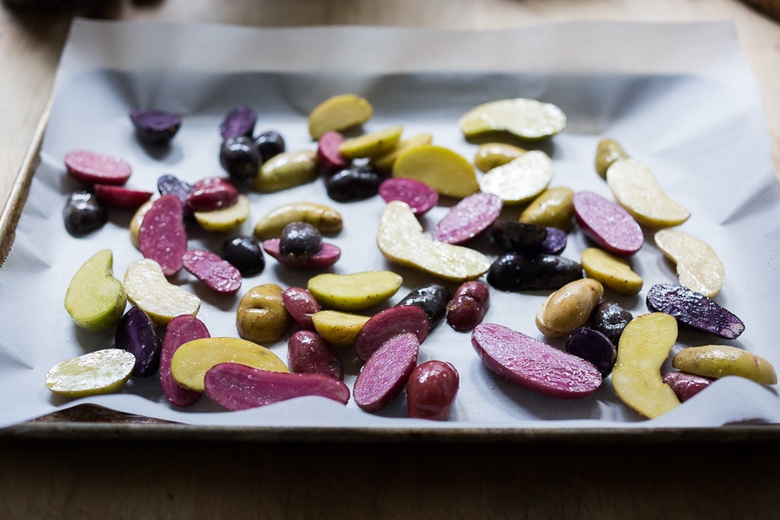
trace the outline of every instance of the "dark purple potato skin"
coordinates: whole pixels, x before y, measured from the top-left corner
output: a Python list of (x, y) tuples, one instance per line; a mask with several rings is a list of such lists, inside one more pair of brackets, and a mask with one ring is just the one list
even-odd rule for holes
[(541, 254), (527, 254), (511, 252), (501, 256), (494, 261), (487, 274), (487, 282), (493, 287), (499, 290), (514, 292), (529, 290), (556, 290), (568, 283), (583, 278), (582, 266), (577, 262), (562, 257), (558, 255)]
[(601, 373), (603, 377), (607, 377), (612, 371), (616, 360), (617, 350), (615, 346), (606, 335), (593, 329), (582, 327), (572, 332), (565, 345), (565, 350), (570, 353), (591, 362)]
[(108, 214), (106, 209), (95, 194), (85, 190), (72, 193), (69, 197), (63, 210), (63, 218), (65, 227), (69, 234), (78, 238), (83, 237), (101, 228), (108, 221)]
[(633, 319), (633, 315), (628, 311), (615, 302), (601, 302), (593, 311), (590, 318), (591, 322), (591, 328), (602, 333), (611, 341), (613, 345), (618, 346), (621, 335), (627, 324)]
[(193, 217), (193, 212), (187, 205), (187, 198), (193, 187), (188, 183), (179, 179), (173, 175), (166, 174), (159, 177), (157, 183), (157, 188), (160, 195), (172, 194), (180, 200), (184, 209), (184, 217)]
[(223, 139), (233, 137), (244, 136), (251, 137), (254, 131), (256, 120), (256, 112), (248, 106), (239, 106), (227, 113), (220, 127), (220, 134)]
[(341, 170), (327, 178), (325, 182), (328, 196), (333, 200), (343, 203), (367, 199), (377, 195), (379, 191), (379, 187), (384, 179), (384, 177), (374, 170), (361, 165), (360, 167), (349, 167)]
[(158, 110), (137, 109), (131, 112), (130, 117), (135, 129), (137, 137), (142, 143), (150, 145), (165, 145), (169, 143), (178, 132), (181, 126), (182, 120), (180, 116), (166, 111)]
[(222, 258), (235, 266), (244, 277), (250, 277), (262, 273), (266, 265), (264, 252), (261, 243), (253, 237), (236, 237), (227, 241), (223, 245), (222, 254)]
[(246, 180), (250, 180), (256, 176), (261, 162), (259, 153), (252, 139), (246, 136), (239, 136), (237, 137), (229, 137), (222, 142), (220, 149), (219, 160), (222, 167), (231, 177), (241, 181)]
[(278, 132), (274, 130), (269, 130), (259, 134), (254, 140), (254, 142), (260, 156), (261, 162), (265, 162), (279, 154), (285, 152), (286, 148), (286, 144), (282, 135)]
[(401, 300), (397, 305), (413, 305), (422, 308), (425, 312), (429, 321), (430, 326), (430, 330), (435, 329), (446, 315), (448, 302), (453, 298), (450, 291), (445, 285), (438, 283), (432, 283), (428, 285), (419, 286), (414, 289)]
[(322, 247), (322, 234), (316, 227), (311, 224), (304, 222), (292, 222), (283, 228), (279, 241), (279, 253), (285, 256), (292, 256), (298, 258), (308, 258), (315, 255)]
[(136, 306), (132, 308), (123, 316), (117, 326), (115, 334), (115, 344), (117, 348), (123, 349), (133, 354), (137, 360), (132, 373), (135, 377), (147, 377), (156, 373), (159, 367), (159, 362), (162, 343), (155, 333), (154, 325), (146, 314)]
[(533, 224), (516, 221), (506, 220), (498, 220), (491, 225), (490, 234), (492, 239), (503, 251), (512, 252), (527, 252), (532, 253), (539, 252), (547, 237), (548, 231), (546, 227)]
[(653, 312), (663, 312), (672, 316), (680, 323), (689, 327), (710, 333), (725, 339), (735, 339), (741, 335), (745, 328), (744, 324), (738, 317), (709, 298), (680, 285), (674, 284), (655, 284), (648, 292), (646, 299), (648, 309)]

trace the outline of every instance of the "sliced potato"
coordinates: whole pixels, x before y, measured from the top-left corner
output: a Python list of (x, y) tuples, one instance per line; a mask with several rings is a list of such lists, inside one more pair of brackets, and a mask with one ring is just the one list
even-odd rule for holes
[(113, 254), (111, 249), (104, 249), (90, 257), (78, 270), (70, 281), (66, 294), (64, 304), (66, 310), (76, 324), (87, 330), (94, 331), (104, 331), (116, 325), (121, 318), (126, 307), (127, 297), (123, 284), (113, 276)]
[(482, 172), (486, 172), (496, 167), (507, 163), (527, 152), (519, 147), (503, 143), (492, 142), (486, 143), (480, 146), (475, 156), (474, 161), (475, 166)]
[(604, 285), (624, 294), (631, 295), (637, 294), (643, 288), (643, 278), (633, 271), (627, 261), (600, 249), (591, 247), (584, 250), (581, 256), (581, 263), (587, 276), (599, 281)]
[(433, 144), (413, 147), (400, 154), (397, 158), (393, 167), (393, 176), (414, 179), (424, 183), (436, 190), (440, 195), (463, 198), (480, 190), (473, 165), (461, 155), (447, 148)]
[(692, 236), (677, 230), (666, 229), (655, 232), (654, 239), (655, 243), (665, 256), (675, 263), (680, 284), (696, 292), (711, 298), (718, 294), (724, 282), (725, 276), (725, 267), (713, 249), (706, 243)]
[(553, 177), (552, 160), (543, 152), (534, 150), (521, 155), (508, 163), (494, 168), (487, 172), (479, 181), (481, 191), (499, 196), (503, 201), (505, 205), (515, 205), (529, 202), (541, 194), (547, 188)]
[(320, 232), (329, 234), (341, 232), (343, 225), (343, 218), (340, 212), (324, 204), (302, 201), (278, 206), (263, 217), (254, 227), (254, 234), (256, 238), (263, 240), (280, 237), (285, 226), (293, 222), (304, 222), (315, 226)]
[(388, 171), (392, 169), (398, 156), (407, 150), (414, 147), (418, 146), (431, 144), (433, 139), (432, 134), (424, 133), (402, 139), (393, 147), (389, 150), (383, 153), (371, 156), (369, 162), (375, 167), (380, 170), (384, 170)]
[(403, 282), (403, 278), (399, 275), (390, 271), (379, 270), (345, 274), (325, 273), (313, 277), (309, 279), (307, 288), (323, 307), (344, 311), (354, 311), (364, 309), (383, 302), (395, 294)]
[(629, 157), (621, 145), (613, 139), (609, 138), (600, 140), (597, 146), (595, 161), (595, 168), (597, 172), (602, 178), (606, 179), (606, 173), (609, 167), (617, 160)]
[(619, 341), (617, 359), (612, 374), (612, 386), (619, 399), (631, 409), (648, 418), (655, 418), (677, 407), (681, 403), (669, 385), (664, 383), (661, 370), (677, 340), (678, 328), (676, 319), (666, 313), (651, 313), (636, 317), (630, 321), (624, 330)]
[(608, 169), (606, 176), (607, 182), (613, 194), (617, 200), (634, 218), (641, 225), (653, 228), (664, 228), (680, 225), (690, 218), (690, 212), (684, 207), (665, 194), (654, 175), (648, 168), (636, 160), (628, 158), (617, 159)]
[(339, 145), (339, 151), (343, 157), (348, 159), (365, 158), (388, 152), (399, 142), (403, 131), (403, 126), (396, 126), (366, 134), (346, 140)]
[(74, 398), (115, 392), (122, 388), (131, 375), (136, 359), (134, 355), (126, 350), (115, 348), (109, 348), (88, 353), (59, 363), (50, 369), (46, 376), (46, 385), (53, 393), (67, 397)]
[(139, 259), (129, 265), (124, 277), (124, 286), (129, 301), (148, 314), (152, 321), (159, 325), (165, 325), (177, 316), (187, 314), (196, 315), (200, 308), (201, 300), (195, 294), (188, 292), (176, 285), (171, 284), (164, 275), (161, 267), (156, 261), (149, 259)]
[(556, 105), (531, 99), (518, 98), (492, 101), (478, 106), (469, 111), (461, 117), (458, 124), (465, 137), (470, 138), (489, 132), (500, 131), (505, 131), (526, 140), (537, 140), (551, 137), (562, 131), (566, 127), (567, 119), (565, 113)]
[(348, 93), (334, 96), (325, 100), (310, 113), (308, 120), (309, 131), (312, 138), (317, 141), (326, 131), (343, 131), (366, 122), (373, 116), (373, 107), (366, 99), (357, 95)]
[(521, 222), (534, 224), (542, 226), (553, 227), (567, 231), (572, 227), (574, 215), (573, 203), (574, 191), (568, 187), (560, 186), (559, 187), (549, 188), (544, 191), (527, 206), (520, 215), (518, 219)]
[(208, 231), (219, 232), (229, 231), (243, 224), (248, 218), (250, 214), (250, 205), (248, 197), (242, 194), (238, 198), (236, 204), (227, 208), (213, 211), (194, 212), (194, 216), (199, 225)]
[(677, 353), (673, 360), (673, 366), (680, 371), (705, 377), (718, 378), (728, 376), (736, 376), (743, 377), (764, 385), (773, 385), (777, 383), (777, 376), (774, 368), (769, 361), (755, 354), (737, 347), (722, 345), (703, 345), (705, 346), (688, 347)]
[(371, 318), (357, 314), (333, 310), (322, 310), (312, 314), (312, 321), (316, 331), (322, 338), (330, 344), (336, 346), (350, 346), (355, 344), (357, 337), (362, 329), (363, 325)]

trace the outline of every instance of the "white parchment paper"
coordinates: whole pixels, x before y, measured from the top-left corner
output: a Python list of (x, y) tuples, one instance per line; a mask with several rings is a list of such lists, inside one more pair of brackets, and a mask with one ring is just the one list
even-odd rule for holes
[[(114, 274), (121, 279), (129, 263), (141, 257), (127, 236), (130, 212), (112, 211), (109, 224), (89, 237), (77, 239), (65, 233), (61, 213), (68, 193), (79, 186), (64, 173), (63, 157), (73, 149), (89, 149), (122, 156), (134, 166), (129, 186), (153, 190), (160, 175), (170, 173), (190, 182), (220, 174), (218, 125), (229, 109), (244, 103), (259, 112), (257, 131), (276, 129), (284, 135), (288, 150), (315, 149), (305, 126), (309, 111), (326, 97), (350, 91), (368, 98), (376, 110), (366, 132), (402, 123), (406, 135), (429, 131), (439, 143), (472, 158), (478, 145), (464, 140), (456, 125), (458, 117), (478, 103), (523, 96), (555, 103), (568, 114), (567, 130), (539, 147), (553, 157), (554, 185), (612, 195), (593, 167), (596, 144), (603, 137), (615, 137), (631, 155), (651, 168), (667, 194), (690, 209), (693, 216), (679, 229), (707, 241), (727, 267), (726, 284), (716, 300), (743, 318), (747, 331), (734, 342), (683, 331), (675, 351), (688, 345), (728, 343), (753, 351), (780, 367), (775, 340), (780, 236), (780, 190), (771, 165), (769, 139), (758, 92), (731, 23), (665, 25), (626, 23), (569, 23), (500, 31), (459, 31), (364, 27), (262, 29), (201, 24), (75, 21), (56, 77), (53, 105), (37, 171), (10, 256), (0, 271), (0, 426), (7, 426), (79, 403), (93, 403), (112, 409), (190, 424), (306, 427), (469, 428), (656, 426), (713, 426), (742, 421), (780, 422), (780, 403), (776, 391), (739, 378), (726, 378), (663, 417), (647, 422), (620, 403), (608, 382), (589, 398), (569, 402), (538, 395), (500, 379), (484, 368), (471, 347), (469, 336), (440, 325), (423, 344), (421, 359), (445, 359), (458, 368), (462, 384), (449, 422), (433, 423), (407, 419), (403, 395), (377, 416), (319, 398), (306, 398), (239, 413), (223, 412), (205, 397), (190, 409), (178, 409), (166, 403), (155, 377), (133, 380), (118, 394), (71, 401), (52, 395), (43, 383), (47, 370), (60, 361), (113, 344), (113, 332), (97, 334), (78, 330), (62, 307), (71, 276), (94, 252), (109, 247), (114, 251)], [(284, 203), (310, 199), (337, 207), (344, 215), (345, 231), (329, 239), (345, 253), (332, 272), (393, 269), (404, 277), (404, 284), (388, 306), (431, 277), (387, 263), (373, 243), (383, 203), (379, 198), (342, 205), (329, 199), (320, 180), (272, 195), (251, 194), (251, 217), (243, 227), (227, 235), (213, 236), (191, 227), (190, 246), (218, 250), (226, 239), (250, 232), (262, 215)], [(184, 271), (173, 281), (203, 298), (200, 316), (214, 336), (236, 336), (235, 311), (241, 295), (258, 284), (305, 285), (307, 275), (282, 267), (269, 257), (263, 274), (245, 280), (237, 297), (216, 297)], [(139, 106), (180, 112), (185, 122), (169, 150), (153, 154), (135, 140), (128, 113)], [(487, 319), (543, 339), (534, 324), (534, 315), (545, 294), (503, 293), (494, 289)], [(647, 312), (643, 297), (652, 284), (677, 281), (674, 268), (654, 246), (651, 232), (631, 265), (645, 279), (645, 288), (636, 298), (605, 293), (638, 315)], [(563, 256), (577, 260), (589, 242), (575, 229)], [(341, 350), (350, 387), (360, 369), (353, 352)], [(428, 232), (449, 209), (445, 201), (421, 220)], [(267, 346), (285, 360), (286, 340)]]

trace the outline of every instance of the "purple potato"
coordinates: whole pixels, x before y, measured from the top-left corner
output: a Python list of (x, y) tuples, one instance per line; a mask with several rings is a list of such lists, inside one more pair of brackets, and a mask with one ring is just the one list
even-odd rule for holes
[(162, 343), (156, 334), (154, 325), (150, 318), (138, 307), (133, 306), (119, 321), (115, 334), (115, 346), (125, 350), (135, 355), (136, 361), (132, 374), (137, 377), (149, 377), (158, 371), (160, 355)]
[(527, 254), (511, 252), (501, 256), (494, 261), (487, 274), (487, 282), (494, 288), (505, 291), (516, 292), (527, 290), (556, 290), (570, 282), (583, 278), (582, 267), (580, 263), (565, 258), (558, 255), (542, 254)]
[(581, 327), (572, 332), (565, 345), (565, 350), (570, 353), (591, 362), (601, 372), (602, 377), (606, 377), (611, 373), (616, 361), (617, 350), (615, 346), (606, 335), (596, 330), (584, 327)]
[(130, 117), (135, 129), (137, 137), (142, 143), (152, 145), (163, 145), (167, 144), (172, 140), (179, 130), (181, 126), (182, 120), (180, 116), (163, 110), (157, 110), (137, 109), (130, 112)]
[(737, 339), (745, 329), (744, 323), (735, 315), (706, 296), (695, 292), (681, 285), (673, 284), (655, 284), (648, 292), (646, 299), (648, 309), (654, 312), (663, 312), (674, 317), (679, 323), (698, 330), (705, 331), (725, 339)]

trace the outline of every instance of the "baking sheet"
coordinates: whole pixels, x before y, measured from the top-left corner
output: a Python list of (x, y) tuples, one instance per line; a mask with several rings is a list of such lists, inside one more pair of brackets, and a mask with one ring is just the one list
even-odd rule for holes
[[(204, 397), (192, 409), (177, 409), (166, 403), (155, 378), (135, 379), (119, 394), (70, 401), (53, 396), (43, 384), (46, 371), (61, 360), (113, 344), (113, 333), (90, 334), (75, 327), (61, 305), (71, 276), (91, 254), (108, 246), (114, 251), (114, 273), (118, 278), (140, 254), (130, 243), (126, 229), (131, 213), (112, 211), (110, 224), (87, 238), (74, 239), (65, 232), (60, 214), (67, 194), (77, 185), (64, 174), (63, 156), (73, 149), (88, 148), (125, 157), (134, 167), (129, 186), (152, 189), (158, 176), (168, 172), (189, 181), (220, 174), (218, 125), (228, 110), (239, 104), (251, 105), (259, 114), (257, 131), (274, 128), (284, 134), (288, 149), (315, 149), (306, 131), (307, 113), (323, 99), (346, 91), (366, 96), (375, 106), (375, 117), (363, 128), (368, 131), (402, 123), (406, 135), (430, 131), (435, 141), (471, 158), (479, 145), (463, 140), (456, 126), (458, 116), (481, 102), (510, 97), (531, 97), (559, 104), (570, 118), (566, 131), (540, 147), (554, 159), (554, 184), (610, 194), (592, 167), (596, 142), (607, 135), (619, 140), (630, 154), (652, 168), (666, 192), (694, 214), (680, 229), (709, 242), (727, 266), (726, 285), (717, 300), (745, 320), (746, 332), (733, 343), (682, 331), (676, 349), (692, 344), (729, 343), (751, 350), (780, 366), (772, 335), (778, 305), (777, 284), (779, 227), (778, 182), (771, 168), (769, 139), (758, 93), (731, 23), (681, 24), (569, 23), (502, 31), (458, 31), (363, 27), (260, 29), (216, 25), (76, 20), (58, 70), (50, 118), (27, 204), (19, 221), (14, 248), (0, 271), (0, 315), (4, 316), (0, 348), (0, 427), (81, 403), (188, 424), (292, 428), (451, 429), (697, 427), (743, 422), (780, 422), (780, 403), (775, 389), (728, 377), (672, 412), (648, 422), (619, 403), (608, 382), (588, 399), (564, 401), (537, 395), (502, 380), (485, 369), (471, 348), (469, 336), (440, 325), (423, 344), (421, 358), (453, 361), (461, 374), (461, 388), (449, 422), (437, 423), (406, 419), (403, 396), (379, 415), (363, 413), (351, 402), (345, 407), (321, 398), (305, 398), (245, 412), (223, 412)], [(387, 263), (372, 242), (383, 203), (379, 198), (341, 205), (326, 198), (321, 180), (273, 195), (253, 194), (250, 220), (232, 235), (250, 234), (256, 220), (286, 201), (315, 200), (337, 207), (345, 217), (345, 231), (329, 239), (345, 252), (333, 272), (393, 269), (404, 277), (404, 285), (388, 306), (431, 277)], [(263, 274), (246, 280), (236, 298), (215, 297), (184, 272), (174, 281), (203, 298), (200, 316), (214, 336), (236, 336), (234, 315), (240, 295), (257, 284), (304, 285), (307, 275), (284, 268), (270, 258)], [(127, 113), (137, 107), (163, 108), (183, 114), (183, 127), (167, 153), (151, 153), (135, 141)], [(487, 319), (541, 338), (532, 319), (545, 294), (495, 292)], [(606, 293), (637, 314), (645, 313), (644, 294), (651, 284), (676, 280), (674, 269), (653, 246), (650, 234), (632, 267), (645, 278), (645, 289), (633, 299)], [(190, 247), (217, 249), (228, 236), (213, 236), (191, 228)], [(575, 230), (563, 255), (574, 260), (589, 243)], [(429, 231), (449, 208), (445, 201), (421, 220)], [(350, 351), (342, 349), (350, 387), (360, 367)], [(285, 340), (267, 346), (285, 359)]]

